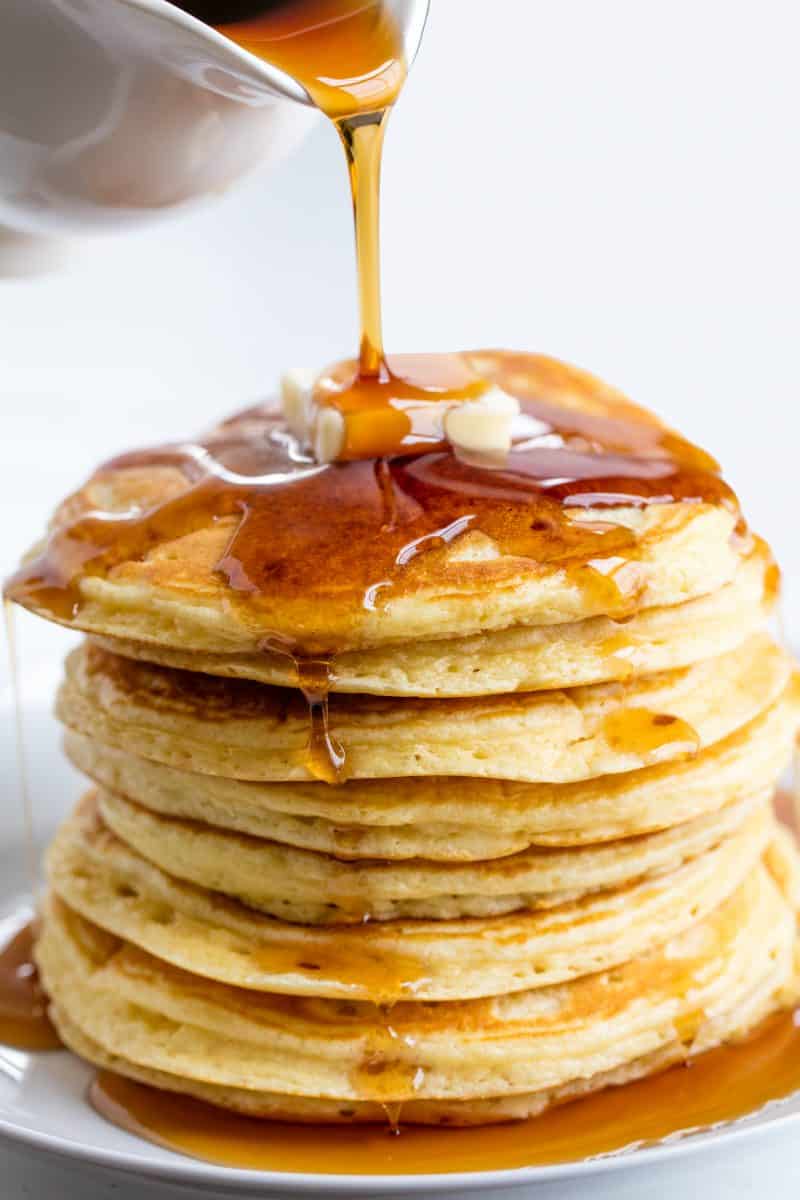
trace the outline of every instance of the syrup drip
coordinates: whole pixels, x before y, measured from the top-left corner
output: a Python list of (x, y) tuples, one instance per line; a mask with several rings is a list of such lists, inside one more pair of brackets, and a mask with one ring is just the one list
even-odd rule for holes
[(33, 958), (35, 935), (33, 922), (23, 926), (0, 951), (0, 1044), (24, 1050), (48, 1050), (60, 1048), (60, 1040), (47, 1015), (47, 1000), (41, 988)]
[[(380, 492), (383, 504), (383, 519), (380, 529), (381, 534), (392, 533), (397, 525), (397, 504), (390, 470), (386, 458), (380, 458), (375, 461), (374, 471), (376, 484)], [(382, 586), (380, 583), (372, 586), (373, 593)], [(367, 606), (367, 600), (365, 595), (365, 606)]]
[(346, 752), (342, 744), (330, 728), (329, 698), (334, 678), (332, 668), (332, 656), (310, 657), (297, 654), (283, 638), (268, 636), (260, 641), (260, 647), (263, 652), (283, 655), (291, 660), (294, 671), (297, 689), (301, 691), (308, 706), (309, 720), (309, 740), (307, 748), (307, 765), (313, 777), (330, 784), (338, 784), (345, 781)]
[(443, 1173), (497, 1170), (570, 1162), (646, 1146), (741, 1118), (800, 1091), (800, 1029), (793, 1013), (769, 1019), (748, 1040), (714, 1049), (654, 1076), (576, 1100), (524, 1121), (465, 1129), (403, 1125), (399, 1136), (390, 1137), (382, 1126), (312, 1126), (279, 1123), (238, 1116), (185, 1097), (162, 1092), (103, 1071), (92, 1085), (90, 1096), (94, 1108), (109, 1121), (133, 1133), (191, 1157), (242, 1169), (362, 1175)]
[(688, 722), (671, 714), (653, 712), (641, 707), (615, 709), (603, 721), (603, 731), (611, 746), (620, 752), (646, 756), (649, 761), (657, 761), (666, 754), (672, 757), (676, 754), (695, 754), (700, 748), (700, 737)]
[(270, 4), (257, 0), (203, 0), (182, 5), (243, 47), (301, 82), (314, 102), (334, 124), (344, 149), (353, 207), (360, 318), (360, 338), (358, 362), (337, 365), (320, 377), (315, 391), (319, 403), (332, 405), (347, 415), (347, 437), (339, 458), (360, 459), (442, 443), (432, 402), (475, 396), (488, 385), (462, 364), (452, 361), (444, 371), (446, 355), (431, 378), (422, 360), (407, 363), (403, 371), (395, 371), (383, 351), (380, 287), (379, 198), (383, 144), (388, 117), (408, 72), (401, 33), (390, 6), (380, 0), (292, 0)]
[(391, 1004), (379, 1007), (380, 1023), (370, 1030), (366, 1050), (358, 1066), (351, 1074), (351, 1082), (360, 1099), (377, 1102), (383, 1110), (392, 1132), (399, 1132), (401, 1115), (404, 1101), (397, 1096), (412, 1099), (424, 1082), (425, 1070), (416, 1058), (415, 1039), (395, 1028), (391, 1022)]
[(384, 359), (380, 294), (379, 208), (380, 169), (388, 108), (381, 111), (343, 119), (336, 124), (346, 155), (354, 215), (361, 329), (358, 370), (359, 381), (380, 377)]
[(620, 681), (628, 680), (634, 675), (636, 663), (636, 653), (641, 644), (640, 639), (630, 637), (620, 630), (604, 640), (601, 649), (603, 657), (613, 663), (616, 676)]
[(331, 685), (331, 659), (296, 659), (298, 689), (302, 691), (308, 705), (310, 726), (308, 754), (308, 765), (311, 772), (317, 779), (330, 784), (337, 784), (344, 781), (346, 756), (344, 746), (330, 729), (329, 718), (329, 696)]

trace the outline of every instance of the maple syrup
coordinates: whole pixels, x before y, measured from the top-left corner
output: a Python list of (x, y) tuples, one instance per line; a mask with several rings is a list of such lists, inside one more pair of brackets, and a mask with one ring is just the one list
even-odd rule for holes
[(302, 84), (317, 107), (334, 122), (386, 111), (395, 101), (406, 76), (406, 64), (401, 31), (390, 3), (385, 0), (180, 0), (179, 6), (210, 25), (248, 51), (275, 66)]
[[(329, 726), (328, 703), (335, 654), (353, 638), (348, 606), (335, 604), (336, 590), (358, 588), (365, 606), (374, 609), (426, 555), (471, 529), (483, 532), (508, 553), (563, 566), (584, 589), (602, 592), (608, 612), (624, 616), (636, 594), (624, 573), (636, 554), (635, 536), (621, 526), (585, 525), (572, 519), (581, 509), (685, 501), (717, 502), (738, 513), (735, 499), (706, 455), (644, 419), (598, 416), (541, 398), (541, 361), (493, 351), (462, 355), (386, 356), (380, 314), (379, 227), (380, 164), (386, 121), (407, 72), (399, 30), (387, 4), (361, 0), (191, 0), (181, 6), (298, 80), (335, 125), (344, 147), (353, 199), (361, 324), (358, 360), (334, 365), (316, 381), (316, 399), (349, 416), (341, 461), (324, 470), (309, 460), (268, 408), (250, 409), (201, 442), (123, 456), (109, 467), (171, 465), (181, 470), (187, 488), (141, 513), (83, 513), (53, 533), (43, 551), (8, 582), (6, 596), (67, 621), (80, 611), (80, 582), (225, 516), (237, 524), (216, 570), (265, 642), (279, 641), (296, 662), (297, 680), (310, 709), (309, 759), (315, 775), (333, 784), (344, 775), (345, 753)], [(379, 1127), (313, 1127), (252, 1120), (102, 1072), (91, 1087), (92, 1104), (116, 1124), (185, 1154), (236, 1167), (305, 1172), (371, 1174), (470, 1171), (557, 1163), (618, 1151), (737, 1118), (800, 1089), (800, 1030), (790, 1014), (770, 1020), (746, 1042), (708, 1052), (684, 1066), (562, 1106), (529, 1121), (463, 1130), (404, 1126), (395, 1138)], [(519, 398), (530, 429), (498, 470), (458, 458), (441, 440), (434, 403), (477, 397), (495, 383)], [(26, 925), (0, 953), (0, 1040), (33, 1049), (58, 1045), (32, 963), (33, 928)], [(418, 1086), (420, 1068), (397, 1042), (389, 1012), (355, 1075), (360, 1094), (384, 1106), (389, 1129), (398, 1130), (403, 1111), (383, 1098)], [(697, 742), (693, 730), (672, 716), (631, 709), (617, 715), (608, 737), (652, 751)], [(312, 594), (327, 613), (311, 635), (288, 645), (271, 604), (277, 580), (280, 598)], [(347, 972), (347, 962), (325, 963), (323, 946), (309, 944), (302, 970)], [(390, 976), (386, 961), (371, 963), (377, 992)], [(399, 961), (394, 969), (413, 990), (414, 966)], [(369, 965), (360, 956), (349, 967), (361, 982)], [(263, 949), (271, 964), (278, 950)]]
[(129, 1131), (180, 1153), (226, 1166), (245, 1169), (332, 1174), (377, 1175), (487, 1171), (564, 1163), (646, 1146), (739, 1119), (800, 1091), (800, 1029), (793, 1013), (770, 1018), (746, 1040), (717, 1048), (643, 1080), (607, 1089), (523, 1121), (463, 1129), (414, 1126), (401, 1123), (399, 1136), (391, 1136), (391, 1125), (331, 1126), (288, 1124), (239, 1116), (183, 1096), (159, 1091), (104, 1071), (91, 1086), (90, 1100), (100, 1115)]
[(330, 659), (296, 658), (295, 662), (298, 688), (302, 691), (309, 708), (309, 730), (308, 763), (312, 774), (322, 781), (334, 784), (343, 782), (346, 757), (345, 748), (330, 728), (329, 709), (329, 697), (331, 685), (331, 672)]
[(244, 48), (300, 82), (318, 108), (334, 123), (345, 151), (353, 203), (361, 326), (358, 374), (366, 378), (376, 378), (382, 371), (384, 359), (381, 323), (379, 253), (379, 192), (382, 149), (387, 117), (405, 79), (407, 69), (401, 31), (390, 4), (380, 0), (257, 0), (183, 0), (180, 6)]
[(219, 30), (246, 49), (285, 71), (304, 85), (315, 104), (334, 122), (345, 151), (353, 206), (361, 325), (358, 376), (370, 379), (380, 375), (384, 361), (380, 299), (379, 196), (382, 150), (387, 118), (407, 73), (401, 33), (390, 6), (381, 0), (296, 0), (268, 5), (249, 20), (214, 22)]
[(658, 761), (659, 757), (696, 753), (700, 747), (700, 736), (688, 722), (671, 714), (654, 712), (645, 708), (631, 706), (616, 709), (603, 720), (603, 732), (612, 748), (622, 753), (635, 754), (648, 757), (648, 761)]
[(392, 952), (359, 935), (358, 927), (349, 926), (345, 930), (338, 926), (335, 938), (309, 932), (300, 947), (288, 945), (277, 939), (261, 942), (251, 948), (250, 957), (254, 967), (266, 975), (297, 974), (313, 979), (318, 994), (340, 995), (346, 988), (360, 996), (366, 996), (378, 1006), (378, 1016), (384, 1011), (380, 1006), (394, 1003), (400, 997), (413, 998), (416, 991), (427, 981), (424, 966), (412, 953)]
[[(33, 957), (35, 934), (34, 923), (22, 918), (9, 941), (0, 947), (0, 1044), (24, 1050), (40, 1050), (56, 1048), (61, 1044), (47, 1016), (47, 1001), (40, 987)], [(23, 734), (20, 679), (13, 605), (6, 599), (4, 609), (7, 647), (12, 696), (17, 759), (17, 775), (21, 805), (26, 862), (31, 899), (36, 895), (38, 870), (33, 831), (32, 804)]]
[(35, 935), (34, 922), (28, 922), (21, 927), (4, 947), (0, 948), (0, 1044), (28, 1051), (57, 1049), (62, 1045), (47, 1015), (47, 1000), (41, 988), (33, 958)]
[(339, 458), (377, 457), (400, 449), (442, 441), (431, 412), (432, 402), (478, 395), (487, 386), (450, 356), (409, 357), (402, 371), (396, 371), (384, 353), (380, 290), (379, 197), (383, 144), (388, 117), (408, 73), (401, 31), (391, 5), (384, 0), (183, 0), (181, 6), (250, 52), (282, 70), (302, 84), (315, 104), (333, 123), (344, 148), (353, 208), (360, 320), (359, 359), (339, 364), (320, 375), (315, 391), (317, 401), (348, 414), (347, 437)]
[[(557, 1106), (539, 1116), (519, 1121), (465, 1128), (416, 1126), (403, 1121), (403, 1104), (385, 1103), (381, 1097), (403, 1090), (412, 1094), (424, 1077), (413, 1059), (413, 1045), (405, 1051), (392, 1027), (389, 1007), (384, 1030), (375, 1030), (376, 1043), (367, 1052), (353, 1079), (361, 1095), (383, 1107), (385, 1124), (315, 1125), (284, 1123), (241, 1116), (184, 1096), (161, 1091), (109, 1072), (100, 1072), (90, 1087), (90, 1101), (100, 1115), (125, 1130), (183, 1154), (233, 1168), (304, 1173), (370, 1175), (448, 1174), (553, 1165), (638, 1149), (715, 1128), (753, 1114), (800, 1092), (800, 1013), (787, 1012), (769, 1017), (745, 1039), (712, 1049), (664, 1071)], [(792, 826), (791, 796), (780, 792), (776, 798), (777, 815)], [(345, 1121), (356, 1114), (343, 1101), (340, 1114)]]
[[(105, 482), (128, 468), (173, 467), (186, 483), (163, 499), (125, 512), (103, 510), (95, 496), (91, 510), (78, 513), (52, 531), (39, 554), (28, 560), (5, 584), (6, 597), (61, 621), (79, 615), (83, 579), (106, 575), (123, 562), (140, 560), (167, 543), (228, 518), (234, 527), (214, 572), (229, 588), (229, 600), (267, 645), (279, 645), (285, 652), (316, 659), (359, 646), (359, 618), (353, 595), (376, 607), (411, 574), (420, 583), (428, 555), (467, 531), (486, 534), (505, 554), (561, 568), (593, 598), (600, 594), (608, 615), (626, 615), (635, 597), (636, 534), (627, 526), (579, 519), (584, 508), (643, 507), (673, 502), (718, 504), (737, 512), (734, 493), (696, 450), (642, 421), (613, 419), (570, 411), (526, 395), (520, 386), (518, 393), (524, 414), (536, 423), (536, 434), (514, 445), (502, 467), (492, 470), (461, 459), (448, 448), (415, 455), (317, 465), (286, 431), (282, 416), (267, 404), (244, 411), (198, 441), (122, 454), (99, 468), (92, 479)], [(293, 639), (281, 627), (283, 606), (305, 598), (313, 608), (308, 630)], [(525, 361), (531, 381), (542, 373), (540, 357), (515, 355), (514, 381), (519, 381)], [(503, 352), (481, 352), (486, 373), (501, 373), (506, 356)]]
[(395, 1028), (392, 1023), (392, 1004), (382, 1008), (382, 1024), (376, 1024), (368, 1032), (366, 1049), (359, 1064), (351, 1073), (351, 1079), (355, 1092), (361, 1099), (375, 1102), (380, 1105), (391, 1132), (399, 1132), (404, 1102), (396, 1096), (413, 1096), (423, 1084), (426, 1070), (416, 1059), (414, 1037)]

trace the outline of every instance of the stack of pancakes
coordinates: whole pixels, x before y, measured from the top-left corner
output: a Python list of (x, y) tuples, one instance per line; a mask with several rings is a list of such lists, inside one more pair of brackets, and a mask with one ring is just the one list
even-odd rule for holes
[[(557, 560), (538, 564), (487, 551), (486, 539), (472, 529), (431, 549), (422, 574), (406, 573), (382, 606), (364, 606), (361, 592), (336, 594), (359, 633), (327, 663), (331, 690), (325, 741), (344, 752), (343, 782), (324, 782), (311, 752), (302, 667), (244, 617), (214, 569), (231, 537), (232, 517), (210, 522), (80, 580), (81, 602), (67, 621), (90, 635), (69, 657), (58, 703), (69, 758), (93, 784), (48, 851), (49, 888), (36, 956), (58, 1030), (78, 1055), (133, 1078), (257, 1116), (310, 1121), (390, 1120), (466, 1124), (523, 1117), (564, 1099), (641, 1076), (742, 1034), (798, 996), (798, 862), (792, 839), (773, 817), (772, 796), (800, 719), (800, 693), (789, 658), (764, 630), (777, 589), (775, 567), (763, 542), (743, 535), (730, 506), (695, 500), (583, 512), (581, 518), (633, 528), (636, 546), (623, 563), (592, 567), (592, 587)], [(174, 467), (154, 464), (104, 468), (56, 514), (56, 531), (86, 511), (129, 511), (136, 497), (151, 508), (175, 491)], [(270, 623), (285, 640), (301, 617), (276, 578)], [(305, 635), (323, 604), (312, 586), (301, 613)]]

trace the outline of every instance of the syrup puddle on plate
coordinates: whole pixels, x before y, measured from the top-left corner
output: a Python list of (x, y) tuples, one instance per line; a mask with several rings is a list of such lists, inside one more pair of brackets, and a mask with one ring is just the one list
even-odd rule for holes
[(47, 1000), (41, 988), (33, 958), (33, 950), (35, 939), (35, 922), (26, 919), (27, 912), (18, 919), (8, 918), (3, 924), (12, 930), (11, 935), (0, 950), (0, 1044), (15, 1049), (29, 1051), (61, 1049), (61, 1042), (47, 1015)]
[(463, 1129), (402, 1125), (397, 1136), (382, 1125), (321, 1126), (283, 1123), (240, 1116), (181, 1095), (163, 1092), (104, 1071), (97, 1076), (90, 1090), (90, 1102), (105, 1119), (136, 1135), (184, 1155), (233, 1168), (304, 1173), (369, 1175), (445, 1173), (498, 1170), (565, 1163), (632, 1150), (727, 1123), (751, 1114), (800, 1090), (800, 1032), (793, 1012), (768, 1019), (748, 1040), (709, 1051), (684, 1065), (562, 1105), (538, 1117), (522, 1121)]

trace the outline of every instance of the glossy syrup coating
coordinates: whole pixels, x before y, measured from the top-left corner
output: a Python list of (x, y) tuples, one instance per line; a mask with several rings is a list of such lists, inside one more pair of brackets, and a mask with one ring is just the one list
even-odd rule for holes
[[(276, 633), (268, 618), (278, 599), (306, 596), (336, 612), (338, 598), (356, 593), (368, 607), (402, 588), (410, 575), (416, 589), (441, 568), (435, 553), (467, 535), (483, 534), (505, 558), (528, 561), (531, 573), (554, 565), (608, 592), (609, 611), (614, 611), (616, 587), (607, 566), (636, 555), (636, 533), (627, 525), (602, 520), (602, 510), (670, 505), (715, 505), (739, 514), (735, 497), (708, 457), (631, 404), (589, 391), (583, 374), (535, 355), (508, 355), (498, 352), (479, 356), (487, 375), (498, 377), (519, 396), (530, 434), (517, 441), (504, 463), (492, 467), (463, 460), (449, 446), (418, 454), (318, 466), (287, 432), (280, 413), (267, 405), (240, 413), (200, 440), (118, 456), (95, 472), (91, 496), (85, 490), (63, 506), (43, 547), (5, 585), (9, 598), (66, 622), (80, 613), (82, 580), (151, 556), (158, 548), (227, 518), (233, 530), (213, 571), (230, 589), (230, 599), (267, 638)], [(330, 642), (298, 636), (296, 647), (304, 653), (333, 653), (340, 647), (331, 621)], [(111, 501), (106, 512), (96, 502), (105, 491)], [(545, 377), (550, 393), (536, 384)], [(589, 508), (596, 519), (582, 519)]]

